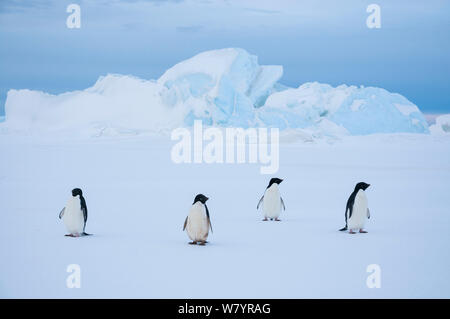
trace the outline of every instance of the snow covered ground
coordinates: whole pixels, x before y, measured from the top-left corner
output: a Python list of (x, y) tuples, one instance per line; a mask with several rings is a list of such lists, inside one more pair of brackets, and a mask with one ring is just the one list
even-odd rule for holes
[[(285, 179), (280, 188), (287, 207), (279, 222), (263, 222), (256, 205), (271, 176), (259, 174), (259, 164), (173, 164), (169, 156), (173, 143), (169, 138), (145, 136), (85, 138), (43, 137), (37, 138), (31, 135), (0, 135), (0, 209), (2, 230), (0, 234), (0, 297), (26, 297), (89, 298), (93, 297), (208, 298), (222, 297), (245, 298), (301, 298), (305, 297), (360, 298), (450, 298), (450, 195), (450, 137), (424, 134), (381, 134), (329, 140), (323, 139), (306, 142), (290, 140), (280, 146), (280, 170), (276, 175)], [(208, 203), (214, 231), (207, 246), (190, 246), (181, 225), (197, 192), (211, 197)], [(345, 202), (359, 180), (372, 184), (367, 191), (372, 216), (367, 225), (368, 234), (350, 235), (336, 230), (343, 226)], [(95, 235), (78, 239), (64, 237), (65, 228), (57, 216), (74, 187), (83, 188), (89, 209), (89, 218), (86, 231)], [(77, 263), (81, 268), (81, 289), (66, 288), (66, 266)], [(366, 267), (377, 263), (381, 268), (381, 288), (368, 289)]]

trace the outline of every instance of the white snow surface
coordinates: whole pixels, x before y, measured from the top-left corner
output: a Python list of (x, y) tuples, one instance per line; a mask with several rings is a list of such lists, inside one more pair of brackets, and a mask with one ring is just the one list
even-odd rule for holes
[[(259, 164), (175, 164), (169, 159), (173, 142), (169, 138), (144, 135), (87, 139), (71, 136), (37, 137), (26, 135), (0, 135), (0, 195), (0, 211), (3, 228), (0, 234), (0, 297), (110, 298), (114, 297), (185, 298), (329, 298), (450, 298), (450, 255), (447, 250), (450, 239), (450, 196), (450, 137), (421, 134), (380, 134), (317, 139), (303, 131), (294, 131), (298, 134), (285, 134), (280, 149), (280, 170), (276, 176), (284, 179), (279, 188), (287, 208), (281, 215), (282, 222), (262, 222), (262, 213), (256, 211), (256, 205), (271, 176), (259, 175)], [(203, 193), (209, 197), (208, 205), (214, 230), (206, 246), (191, 246), (182, 226), (196, 193)], [(356, 183), (362, 181), (370, 183), (367, 194), (371, 217), (365, 226), (369, 233), (352, 235), (337, 230), (343, 226), (345, 204)], [(82, 188), (88, 205), (89, 215), (86, 231), (95, 235), (81, 238), (64, 237), (65, 229), (58, 215), (74, 187)], [(67, 268), (71, 263), (81, 266), (81, 289), (66, 288)], [(377, 263), (381, 268), (381, 288), (368, 289), (366, 266)], [(142, 87), (158, 85), (152, 82), (141, 82)]]
[(302, 84), (297, 88), (288, 88), (279, 83), (284, 69), (278, 65), (259, 65), (257, 57), (242, 49), (229, 48), (203, 52), (168, 69), (158, 80), (144, 80), (128, 75), (109, 74), (101, 77), (93, 86), (84, 90), (54, 95), (39, 91), (23, 90), (9, 90), (5, 104), (6, 120), (0, 124), (0, 132), (11, 134), (25, 134), (42, 135), (64, 131), (80, 136), (96, 136), (140, 134), (150, 132), (165, 136), (174, 128), (192, 125), (195, 119), (201, 119), (205, 125), (236, 127), (278, 127), (282, 130), (299, 129), (320, 130), (325, 120), (343, 128), (346, 134), (357, 135), (401, 132), (428, 133), (428, 125), (419, 108), (402, 96), (379, 88), (341, 85), (337, 87), (315, 82)]

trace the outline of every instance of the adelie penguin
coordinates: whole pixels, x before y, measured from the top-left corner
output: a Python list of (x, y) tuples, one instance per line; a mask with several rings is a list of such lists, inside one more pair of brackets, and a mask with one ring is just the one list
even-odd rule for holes
[(370, 212), (368, 206), (368, 201), (365, 192), (365, 190), (371, 185), (363, 182), (359, 182), (361, 183), (357, 183), (354, 190), (348, 199), (346, 207), (345, 216), (345, 220), (346, 224), (344, 228), (340, 229), (340, 231), (344, 231), (349, 230), (349, 234), (355, 234), (354, 230), (359, 230), (360, 233), (367, 233), (364, 229), (365, 224), (366, 220), (370, 218)]
[(85, 229), (88, 216), (88, 212), (86, 202), (83, 196), (82, 189), (76, 188), (72, 190), (72, 195), (69, 199), (65, 207), (61, 211), (59, 215), (60, 220), (62, 218), (68, 232), (65, 236), (76, 237), (91, 235), (85, 232)]
[(277, 178), (272, 178), (269, 183), (266, 189), (264, 194), (259, 201), (257, 205), (257, 210), (262, 203), (263, 205), (263, 211), (264, 217), (263, 221), (271, 220), (280, 221), (279, 217), (281, 212), (281, 208), (285, 209), (285, 205), (279, 191), (279, 184), (284, 180)]
[(212, 233), (212, 227), (208, 208), (206, 202), (209, 198), (202, 194), (198, 194), (195, 198), (188, 215), (185, 220), (183, 228), (183, 232), (185, 229), (189, 237), (193, 241), (188, 244), (193, 244), (206, 245), (209, 232), (210, 228)]

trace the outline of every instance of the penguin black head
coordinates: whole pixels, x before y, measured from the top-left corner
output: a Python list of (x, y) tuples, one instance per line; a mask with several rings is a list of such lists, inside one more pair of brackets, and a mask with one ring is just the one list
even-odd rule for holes
[(199, 201), (203, 204), (207, 203), (206, 202), (209, 198), (202, 194), (198, 194), (198, 196), (197, 194), (194, 200), (194, 203), (192, 204), (194, 204)]
[(365, 190), (371, 185), (364, 182), (360, 182), (358, 183), (357, 183), (355, 187), (355, 191), (357, 191), (361, 189), (365, 191)]
[(275, 178), (271, 178), (271, 179), (268, 186), (266, 187), (269, 188), (272, 184), (277, 183), (275, 184), (280, 184), (283, 180), (284, 179)]
[(82, 196), (82, 190), (80, 188), (76, 188), (72, 190), (72, 195), (73, 197), (78, 196), (76, 195)]

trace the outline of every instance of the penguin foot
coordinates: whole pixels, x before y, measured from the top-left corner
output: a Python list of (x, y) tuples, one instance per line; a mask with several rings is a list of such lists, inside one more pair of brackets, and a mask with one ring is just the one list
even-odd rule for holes
[(359, 233), (368, 233), (368, 232), (362, 229), (361, 230), (360, 228)]
[(261, 221), (269, 221), (267, 220), (269, 219), (265, 218)]
[(195, 245), (198, 243), (195, 241), (193, 241), (188, 243), (191, 245)]
[(351, 231), (350, 229), (349, 234), (355, 234), (357, 233), (352, 230)]
[(280, 219), (276, 218), (275, 217), (275, 221), (282, 221)]
[(205, 246), (206, 242), (207, 241), (202, 241), (197, 245)]

